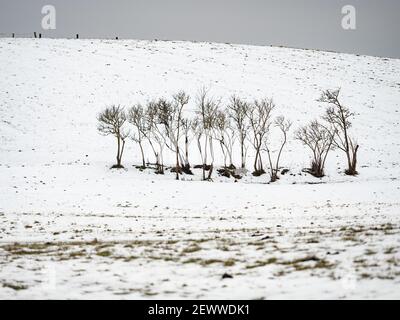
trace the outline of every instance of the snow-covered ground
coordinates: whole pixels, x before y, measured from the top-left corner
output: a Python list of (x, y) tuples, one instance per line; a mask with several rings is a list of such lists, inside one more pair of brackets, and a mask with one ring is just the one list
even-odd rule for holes
[[(400, 60), (296, 49), (205, 43), (119, 40), (0, 39), (0, 298), (243, 298), (247, 299), (302, 298), (400, 298)], [(352, 131), (359, 141), (359, 177), (344, 176), (344, 155), (337, 151), (330, 153), (324, 179), (316, 179), (300, 172), (309, 162), (307, 150), (293, 138), (293, 131), (281, 164), (291, 171), (274, 184), (268, 184), (267, 175), (255, 178), (250, 175), (239, 181), (215, 176), (213, 182), (200, 182), (200, 171), (177, 182), (171, 172), (161, 177), (148, 170), (141, 172), (133, 166), (141, 163), (139, 148), (128, 140), (123, 160), (126, 170), (110, 170), (115, 154), (114, 138), (100, 136), (96, 129), (96, 114), (109, 104), (121, 104), (127, 107), (184, 89), (193, 97), (203, 84), (224, 103), (231, 94), (235, 93), (247, 99), (273, 97), (277, 107), (275, 115), (283, 114), (293, 121), (293, 130), (321, 114), (325, 108), (317, 100), (322, 90), (340, 87), (343, 102), (356, 112)], [(193, 145), (191, 163), (197, 165), (200, 161)], [(193, 98), (186, 113), (194, 113)], [(174, 163), (172, 154), (165, 157), (168, 164)], [(252, 169), (251, 153), (247, 168)], [(222, 165), (222, 158), (217, 155), (217, 163)]]

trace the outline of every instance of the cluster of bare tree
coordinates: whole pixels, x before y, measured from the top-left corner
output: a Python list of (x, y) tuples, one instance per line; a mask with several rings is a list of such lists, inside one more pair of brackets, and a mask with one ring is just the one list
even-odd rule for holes
[(309, 124), (301, 128), (296, 132), (295, 136), (299, 140), (312, 151), (312, 158), (311, 167), (305, 170), (313, 175), (317, 177), (323, 177), (325, 164), (329, 151), (336, 148), (344, 152), (346, 156), (347, 164), (347, 168), (344, 172), (348, 175), (357, 175), (357, 154), (359, 146), (354, 138), (348, 133), (351, 126), (351, 119), (354, 114), (345, 106), (340, 103), (339, 99), (340, 89), (331, 91), (329, 90), (324, 91), (318, 101), (328, 105), (321, 120), (314, 120)]
[[(220, 175), (238, 177), (245, 171), (248, 147), (253, 149), (255, 154), (253, 175), (258, 176), (268, 172), (271, 182), (276, 181), (279, 177), (281, 155), (287, 142), (288, 134), (292, 124), (281, 115), (273, 119), (272, 114), (276, 107), (272, 99), (262, 99), (249, 102), (232, 95), (228, 104), (224, 108), (219, 100), (210, 96), (208, 90), (203, 87), (195, 98), (195, 116), (189, 119), (184, 112), (191, 98), (183, 91), (173, 95), (171, 99), (160, 98), (149, 102), (144, 106), (137, 104), (126, 111), (120, 106), (110, 106), (98, 115), (98, 129), (102, 134), (115, 136), (117, 141), (117, 164), (112, 168), (122, 168), (122, 157), (126, 140), (129, 136), (139, 147), (142, 159), (141, 168), (154, 167), (157, 174), (163, 174), (165, 169), (164, 156), (166, 150), (174, 154), (175, 164), (171, 169), (176, 175), (177, 181), (182, 173), (192, 174), (189, 158), (189, 146), (195, 139), (202, 163), (193, 168), (202, 168), (202, 180), (211, 180), (214, 169), (215, 155), (214, 151), (215, 145), (219, 145), (223, 156), (224, 166), (218, 169)], [(324, 177), (324, 166), (329, 151), (336, 147), (346, 152), (348, 163), (346, 174), (357, 175), (356, 167), (358, 146), (349, 134), (351, 112), (338, 101), (339, 91), (325, 91), (319, 101), (327, 103), (328, 107), (322, 121), (313, 121), (296, 132), (295, 137), (312, 150), (312, 162), (308, 172), (317, 177)], [(274, 130), (281, 135), (279, 146), (276, 150), (271, 147), (271, 136)], [(233, 162), (234, 146), (237, 142), (240, 152), (240, 164), (237, 169)], [(148, 144), (154, 155), (154, 163), (146, 162), (146, 158), (144, 144)], [(126, 129), (127, 124), (131, 124), (131, 129)], [(263, 159), (267, 160), (266, 166)]]

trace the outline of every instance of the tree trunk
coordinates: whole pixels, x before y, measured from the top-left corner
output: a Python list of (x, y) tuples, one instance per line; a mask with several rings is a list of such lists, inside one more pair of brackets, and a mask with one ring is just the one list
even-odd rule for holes
[(150, 145), (152, 149), (156, 160), (156, 165), (158, 169), (159, 162), (158, 155), (157, 151), (156, 151), (154, 146), (150, 138), (147, 138)]
[(121, 165), (120, 150), (120, 136), (117, 136), (117, 157), (116, 155), (117, 162), (117, 166), (120, 166)]
[(205, 172), (207, 160), (207, 145), (208, 137), (206, 134), (205, 138), (204, 151), (203, 168), (203, 179), (205, 182), (206, 178)]
[(212, 180), (213, 167), (214, 163), (214, 154), (213, 145), (213, 141), (211, 136), (209, 136), (209, 143), (211, 158), (211, 162), (209, 171), (207, 180)]
[(144, 169), (146, 166), (144, 153), (141, 141), (139, 141), (140, 151), (141, 149), (142, 161), (142, 165)]
[(179, 180), (179, 166), (180, 168), (179, 161), (179, 148), (177, 143), (176, 148), (176, 169), (175, 167), (176, 175), (176, 180)]
[(189, 145), (188, 147), (189, 141), (188, 143), (188, 138), (186, 135), (185, 140), (185, 165), (186, 169), (190, 169), (190, 166), (188, 154), (189, 153), (188, 149)]
[[(357, 169), (357, 153), (359, 146), (357, 145), (352, 151), (351, 160), (349, 160), (349, 166), (345, 173), (348, 175), (356, 175), (358, 174)], [(349, 157), (350, 159), (350, 154)]]
[(257, 172), (258, 172), (257, 163), (258, 165), (258, 159), (259, 151), (256, 147), (256, 151), (254, 163), (254, 171)]
[(207, 180), (211, 180), (212, 176), (213, 168), (213, 163), (212, 165), (211, 163), (210, 168), (208, 175)]
[(226, 169), (227, 165), (227, 157), (225, 149), (223, 142), (220, 141), (220, 145), (222, 153), (223, 153), (224, 162), (224, 166)]
[(241, 168), (245, 169), (243, 168), (245, 168), (244, 152), (244, 141), (245, 140), (241, 139)]
[(347, 172), (351, 172), (352, 163), (350, 154), (350, 150), (346, 150), (346, 155), (348, 163), (348, 169), (346, 171), (346, 175), (347, 173)]
[(125, 139), (122, 140), (122, 145), (119, 158), (119, 166), (122, 167), (123, 167), (121, 163), (122, 162), (122, 158), (124, 150), (125, 144)]
[(260, 152), (259, 155), (259, 168), (260, 172), (264, 172), (262, 159), (261, 154)]

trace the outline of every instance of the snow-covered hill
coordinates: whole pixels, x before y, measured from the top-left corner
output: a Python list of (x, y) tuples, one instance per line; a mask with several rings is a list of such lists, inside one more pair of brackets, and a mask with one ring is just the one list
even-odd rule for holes
[[(400, 188), (400, 60), (307, 50), (209, 43), (119, 40), (0, 39), (0, 284), (0, 297), (182, 297), (223, 298), (330, 297), (399, 298), (400, 262)], [(113, 138), (100, 136), (96, 129), (96, 115), (107, 105), (120, 104), (126, 107), (158, 97), (167, 97), (183, 88), (193, 98), (201, 86), (205, 86), (225, 104), (232, 93), (247, 99), (272, 97), (277, 105), (275, 116), (282, 114), (294, 122), (290, 140), (281, 162), (294, 175), (286, 175), (275, 184), (266, 184), (268, 177), (246, 177), (237, 183), (225, 178), (215, 177), (214, 182), (202, 182), (196, 177), (184, 177), (185, 181), (175, 181), (173, 174), (155, 175), (149, 170), (141, 172), (133, 167), (140, 162), (139, 148), (128, 140), (124, 157), (125, 170), (108, 170), (114, 161), (115, 143)], [(292, 137), (296, 128), (321, 115), (325, 107), (317, 101), (322, 90), (339, 88), (343, 102), (356, 113), (352, 129), (359, 142), (359, 177), (344, 177), (344, 155), (337, 151), (331, 152), (327, 165), (327, 176), (321, 180), (300, 173), (309, 163), (309, 152)], [(200, 163), (194, 145), (192, 163)], [(230, 273), (234, 279), (220, 279), (223, 273)], [(192, 98), (187, 113), (193, 113), (194, 102)], [(173, 164), (172, 154), (166, 157), (166, 163)], [(216, 164), (222, 164), (222, 158), (217, 156)], [(253, 165), (249, 154), (248, 168)]]

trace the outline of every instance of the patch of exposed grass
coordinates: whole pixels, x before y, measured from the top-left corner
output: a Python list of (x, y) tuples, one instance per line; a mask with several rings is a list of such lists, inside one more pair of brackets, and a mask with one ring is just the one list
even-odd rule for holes
[(306, 240), (306, 243), (311, 243), (309, 244), (315, 243), (319, 243), (320, 242), (319, 239), (315, 238), (310, 238)]
[(346, 235), (342, 237), (343, 242), (344, 241), (349, 241), (356, 242), (359, 240), (353, 235)]
[(112, 252), (108, 250), (102, 250), (104, 251), (100, 251), (96, 252), (96, 255), (103, 257), (108, 257), (112, 255)]
[[(329, 269), (335, 266), (335, 264), (330, 262), (325, 259), (321, 259), (313, 255), (312, 256), (308, 256), (292, 260), (280, 262), (280, 264), (288, 266), (292, 266), (296, 271), (299, 271), (315, 269)], [(312, 264), (304, 264), (308, 262), (315, 262)]]
[(283, 270), (281, 270), (277, 272), (273, 275), (280, 277), (281, 276), (283, 276), (287, 273)]
[(146, 296), (154, 296), (158, 294), (158, 293), (150, 291), (145, 291), (142, 293)]
[(229, 259), (224, 261), (224, 265), (225, 267), (229, 267), (235, 265), (235, 260), (233, 259)]
[(201, 247), (195, 243), (193, 244), (188, 247), (183, 249), (182, 252), (183, 253), (191, 253), (196, 252), (201, 250)]
[(366, 229), (361, 226), (357, 227), (359, 228), (351, 227), (347, 228), (347, 234), (352, 234), (361, 233), (366, 231)]
[(137, 259), (139, 258), (136, 256), (126, 256), (128, 257), (123, 257), (123, 261), (125, 262), (129, 262)]
[(278, 258), (272, 257), (266, 260), (257, 260), (254, 264), (246, 266), (246, 269), (251, 269), (265, 266), (271, 264), (276, 263)]
[(6, 288), (10, 288), (17, 291), (21, 290), (25, 290), (29, 287), (28, 286), (21, 284), (15, 283), (17, 284), (10, 283), (4, 282), (6, 283), (2, 283), (2, 286)]
[(51, 243), (21, 243), (23, 244), (17, 243), (13, 243), (15, 244), (7, 245), (3, 246), (2, 248), (11, 254), (22, 255), (40, 254), (52, 252), (51, 251), (50, 249)]
[(102, 249), (109, 248), (109, 247), (115, 245), (111, 243), (103, 243), (96, 246), (96, 251), (101, 251)]
[(310, 255), (312, 256), (306, 256), (304, 257), (291, 260), (285, 261), (280, 262), (280, 264), (286, 265), (290, 265), (300, 263), (311, 261), (315, 261), (316, 262), (320, 261), (320, 259), (314, 255)]
[(86, 250), (82, 249), (82, 250), (70, 252), (68, 255), (70, 258), (76, 258), (81, 257), (86, 255)]
[(201, 259), (197, 258), (190, 258), (185, 260), (181, 263), (187, 264), (192, 263), (200, 263)]
[(358, 258), (354, 260), (354, 263), (360, 264), (364, 264), (368, 261), (366, 259), (362, 258)]
[(395, 278), (395, 276), (393, 275), (378, 275), (377, 278), (383, 280), (394, 280)]
[(263, 247), (265, 247), (265, 242), (257, 241), (255, 242), (250, 242), (246, 245), (252, 246)]
[(390, 257), (392, 258), (386, 260), (389, 264), (393, 264), (394, 266), (398, 266), (399, 264), (399, 260), (394, 257)]
[(49, 253), (52, 251), (42, 250), (28, 250), (20, 249), (22, 250), (18, 250), (10, 252), (11, 253), (14, 255), (37, 255)]
[(224, 264), (224, 261), (219, 259), (205, 259), (195, 258), (192, 258), (185, 260), (181, 263), (187, 264), (188, 263), (194, 263), (198, 264), (202, 266), (206, 266), (217, 263), (221, 263)]
[(325, 269), (329, 269), (335, 266), (335, 264), (328, 261), (324, 259), (322, 259), (318, 261), (313, 267), (315, 269), (321, 268)]
[(224, 261), (217, 259), (205, 259), (207, 260), (202, 260), (201, 263), (202, 266), (206, 266), (211, 264), (220, 263), (224, 263)]
[(366, 255), (375, 255), (377, 252), (371, 249), (367, 249), (365, 252)]
[(391, 254), (395, 253), (396, 249), (395, 247), (390, 247), (386, 249), (385, 249), (384, 253), (387, 254)]
[(163, 255), (157, 256), (152, 255), (150, 256), (145, 257), (151, 260), (163, 260), (168, 262), (172, 261), (173, 262), (178, 262), (178, 258), (168, 255), (161, 256)]

